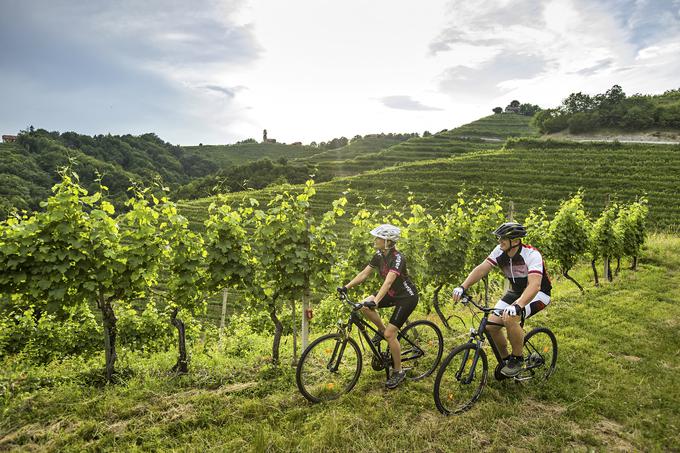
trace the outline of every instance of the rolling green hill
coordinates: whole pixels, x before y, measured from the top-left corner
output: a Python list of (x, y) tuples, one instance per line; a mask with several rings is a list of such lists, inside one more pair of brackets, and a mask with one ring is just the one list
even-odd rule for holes
[(294, 162), (309, 163), (315, 163), (331, 161), (341, 161), (355, 158), (359, 156), (376, 152), (405, 141), (407, 137), (397, 134), (377, 134), (373, 135), (368, 135), (359, 139), (353, 140), (347, 145), (339, 148), (319, 152), (310, 156), (294, 159)]
[(109, 135), (87, 136), (72, 132), (60, 133), (39, 129), (19, 134), (17, 142), (3, 144), (0, 148), (0, 218), (4, 218), (13, 208), (31, 210), (39, 210), (39, 203), (46, 199), (53, 184), (61, 180), (58, 172), (61, 167), (70, 166), (79, 175), (81, 184), (89, 190), (97, 190), (99, 186), (98, 178), (109, 190), (109, 197), (120, 208), (128, 196), (127, 191), (133, 180), (150, 187), (156, 181), (171, 186), (183, 184), (194, 178), (206, 175), (218, 169), (213, 163), (195, 156), (186, 156), (181, 148), (162, 141), (154, 134), (114, 136)]
[(88, 136), (71, 132), (59, 133), (38, 129), (21, 133), (17, 142), (0, 144), (0, 218), (4, 218), (15, 209), (32, 211), (39, 209), (39, 203), (49, 196), (51, 186), (59, 180), (58, 168), (70, 165), (80, 177), (81, 183), (89, 190), (97, 190), (99, 186), (97, 178), (101, 175), (103, 185), (109, 188), (109, 197), (120, 210), (128, 196), (127, 190), (135, 180), (146, 187), (158, 183), (190, 198), (207, 195), (216, 184), (233, 190), (242, 190), (245, 181), (249, 187), (263, 187), (275, 181), (301, 182), (311, 173), (321, 174), (314, 170), (314, 162), (302, 159), (320, 154), (329, 153), (318, 160), (327, 159), (331, 156), (354, 156), (378, 151), (407, 139), (410, 134), (378, 134), (356, 138), (347, 146), (330, 151), (320, 147), (266, 143), (244, 143), (236, 145), (181, 147), (164, 142), (154, 134), (113, 136), (109, 135)]
[(488, 116), (449, 131), (445, 130), (429, 136), (413, 138), (380, 151), (344, 156), (349, 158), (334, 160), (317, 160), (316, 156), (310, 157), (311, 161), (318, 162), (317, 166), (322, 173), (338, 176), (346, 176), (358, 174), (369, 170), (385, 168), (403, 163), (452, 156), (474, 151), (497, 148), (507, 137), (530, 136), (537, 134), (537, 130), (530, 125), (530, 117), (516, 114), (500, 114)]
[[(582, 188), (585, 192), (586, 207), (595, 215), (603, 208), (609, 197), (629, 201), (646, 194), (650, 203), (650, 225), (656, 228), (675, 230), (680, 222), (680, 207), (676, 201), (680, 188), (680, 145), (648, 145), (638, 144), (557, 142), (526, 138), (511, 141), (499, 149), (463, 153), (449, 158), (407, 163), (318, 184), (316, 197), (312, 205), (317, 210), (328, 209), (331, 201), (350, 188), (350, 208), (361, 196), (372, 208), (393, 200), (405, 204), (409, 191), (414, 193), (417, 200), (426, 205), (447, 204), (462, 187), (474, 191), (501, 193), (507, 201), (512, 201), (518, 217), (522, 219), (529, 209), (543, 205), (550, 211), (556, 209), (560, 201)], [(189, 217), (196, 228), (200, 228), (211, 199), (204, 199), (189, 203), (181, 203), (181, 208)], [(231, 195), (235, 202), (246, 197), (253, 197), (263, 201), (268, 200), (277, 188), (269, 188), (265, 190)]]
[(283, 158), (290, 160), (295, 158), (308, 157), (319, 153), (319, 149), (315, 147), (299, 145), (290, 145), (278, 143), (242, 143), (244, 144), (221, 145), (185, 146), (183, 148), (188, 155), (202, 158), (214, 163), (220, 168), (243, 164), (249, 162), (268, 158), (274, 161)]

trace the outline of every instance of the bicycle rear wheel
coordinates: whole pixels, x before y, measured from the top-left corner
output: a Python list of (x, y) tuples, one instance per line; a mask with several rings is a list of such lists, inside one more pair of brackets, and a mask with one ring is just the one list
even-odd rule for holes
[(525, 367), (515, 379), (522, 381), (527, 381), (532, 380), (537, 383), (547, 380), (554, 372), (556, 365), (558, 349), (556, 339), (553, 333), (548, 328), (542, 327), (532, 329), (525, 337), (524, 342), (524, 349)]
[(439, 328), (432, 322), (425, 320), (419, 320), (410, 324), (401, 331), (399, 335), (399, 340), (401, 351), (401, 357), (403, 369), (407, 370), (407, 378), (411, 380), (418, 380), (426, 377), (433, 373), (440, 361), (443, 353), (443, 337)]
[(472, 343), (466, 343), (453, 349), (443, 362), (436, 376), (434, 388), (434, 400), (439, 411), (446, 415), (457, 414), (469, 409), (479, 397), (487, 381), (488, 371), (488, 364), (486, 354), (483, 349)]
[(305, 398), (314, 403), (335, 399), (348, 392), (354, 387), (358, 380), (362, 366), (362, 358), (360, 348), (352, 338), (345, 338), (339, 333), (323, 335), (311, 343), (302, 354), (296, 370), (296, 382), (299, 390)]

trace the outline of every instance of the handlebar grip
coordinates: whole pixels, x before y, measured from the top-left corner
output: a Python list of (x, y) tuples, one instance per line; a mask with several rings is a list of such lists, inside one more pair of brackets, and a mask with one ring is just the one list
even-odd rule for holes
[(363, 305), (368, 308), (372, 308), (377, 307), (377, 304), (373, 301), (366, 301), (368, 302), (364, 302)]

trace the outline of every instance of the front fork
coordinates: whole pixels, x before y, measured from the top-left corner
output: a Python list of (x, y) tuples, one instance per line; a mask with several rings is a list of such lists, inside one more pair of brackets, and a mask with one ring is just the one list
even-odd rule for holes
[(337, 325), (338, 327), (338, 333), (342, 340), (336, 341), (332, 355), (328, 362), (326, 367), (329, 371), (333, 372), (337, 372), (347, 344), (351, 330), (352, 324), (351, 320), (346, 324), (342, 323), (342, 321), (338, 321)]
[[(480, 324), (479, 331), (472, 328), (470, 330), (470, 339), (468, 343), (475, 345), (474, 352), (470, 369), (466, 372), (466, 365), (468, 362), (471, 349), (465, 349), (463, 359), (456, 374), (456, 379), (464, 384), (469, 384), (474, 380), (475, 374), (476, 366), (480, 358), (484, 342), (484, 337), (489, 338), (485, 328), (487, 319), (485, 317)], [(498, 356), (496, 348), (493, 348), (494, 352)], [(493, 345), (493, 341), (489, 343)], [(465, 373), (468, 375), (464, 376)]]

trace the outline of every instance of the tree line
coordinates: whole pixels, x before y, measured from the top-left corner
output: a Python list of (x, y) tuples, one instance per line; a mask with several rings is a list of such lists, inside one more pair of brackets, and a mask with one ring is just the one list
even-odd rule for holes
[(602, 128), (613, 128), (631, 131), (638, 131), (653, 128), (680, 128), (680, 89), (669, 90), (660, 95), (651, 95), (635, 94), (627, 97), (621, 86), (615, 85), (604, 93), (597, 94), (592, 96), (581, 92), (569, 94), (558, 108), (541, 110), (534, 116), (533, 121), (542, 133), (553, 133), (565, 130), (575, 134), (585, 133)]

